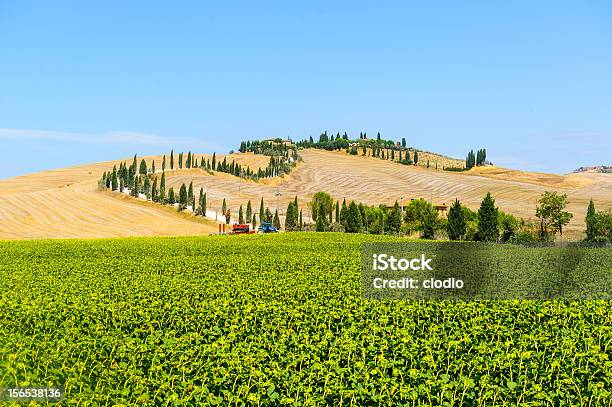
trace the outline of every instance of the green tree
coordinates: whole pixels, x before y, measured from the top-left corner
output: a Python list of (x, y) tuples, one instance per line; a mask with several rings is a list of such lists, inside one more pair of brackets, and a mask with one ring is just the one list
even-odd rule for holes
[(586, 226), (586, 241), (594, 241), (597, 235), (597, 219), (595, 207), (593, 199), (591, 198), (588, 206), (587, 213), (585, 218)]
[(340, 202), (336, 201), (335, 210), (335, 221), (336, 223), (340, 223), (340, 210), (339, 203)]
[[(313, 195), (313, 197), (309, 205), (310, 205), (313, 220), (316, 221), (319, 215), (320, 214), (325, 217), (325, 224), (328, 224), (328, 220), (331, 214), (332, 209), (333, 201), (331, 197), (327, 192), (319, 191)], [(323, 210), (321, 213), (321, 208)]]
[(206, 217), (207, 205), (207, 194), (205, 193), (202, 195), (201, 193), (201, 202), (200, 207), (201, 205), (201, 210), (202, 216)]
[(139, 174), (144, 175), (148, 174), (147, 173), (147, 165), (144, 159), (144, 158), (140, 161)]
[(285, 229), (286, 231), (290, 231), (295, 230), (297, 226), (295, 221), (296, 215), (294, 212), (298, 211), (297, 210), (293, 201), (290, 201), (287, 208), (285, 220)]
[(240, 204), (238, 218), (238, 222), (239, 224), (243, 224), (245, 223), (244, 220), (243, 206), (241, 205)]
[(416, 150), (415, 149), (413, 157), (413, 160), (415, 167), (418, 163), (419, 159), (418, 155), (418, 151)]
[(227, 207), (226, 199), (224, 198), (223, 197), (221, 212), (224, 216), (225, 214), (226, 213), (228, 208)]
[(153, 160), (152, 163), (151, 169), (151, 173), (154, 174), (156, 173), (155, 160)]
[(450, 240), (462, 240), (466, 232), (466, 220), (460, 203), (457, 198), (449, 210), (448, 216), (447, 229), (447, 233)]
[(563, 234), (563, 227), (570, 221), (573, 216), (572, 214), (564, 210), (568, 203), (566, 194), (560, 195), (554, 192), (545, 191), (538, 201), (538, 205), (536, 209), (536, 217), (540, 218), (541, 232), (541, 237), (544, 238), (546, 234), (547, 226), (555, 230), (559, 230), (561, 237)]
[[(187, 200), (189, 203), (193, 202), (194, 198), (193, 185), (192, 181), (191, 181), (188, 188), (187, 195)], [(191, 209), (195, 211), (195, 207), (191, 207), (193, 208)]]
[(114, 166), (112, 175), (111, 184), (112, 190), (114, 191), (118, 189), (118, 182), (117, 175), (116, 166)]
[(260, 202), (259, 215), (259, 219), (263, 224), (265, 217), (265, 210), (263, 197), (262, 197)]
[(499, 210), (499, 226), (501, 230), (501, 242), (507, 242), (516, 238), (516, 233), (520, 226), (520, 220), (512, 215)]
[(173, 170), (174, 168), (174, 159), (173, 150), (171, 150), (170, 159), (170, 169)]
[(477, 237), (479, 241), (490, 242), (496, 242), (499, 238), (499, 220), (498, 209), (495, 205), (495, 201), (489, 192), (487, 194), (481, 203), (478, 213), (478, 228)]
[(279, 220), (278, 210), (275, 210), (273, 221), (273, 226), (278, 230), (280, 230), (281, 226), (280, 219)]
[(607, 241), (608, 242), (612, 242), (612, 210), (608, 210), (604, 212), (601, 211), (597, 212), (596, 217), (597, 218), (596, 225), (597, 234), (596, 235), (595, 240), (601, 242)]
[(151, 189), (151, 197), (152, 201), (157, 202), (158, 202), (159, 199), (158, 194), (159, 193), (158, 188), (158, 180), (157, 176), (155, 176)]
[(426, 212), (422, 224), (422, 237), (425, 239), (435, 239), (435, 232), (439, 227), (438, 223), (439, 223), (437, 210), (432, 207), (432, 209)]
[(216, 153), (213, 152), (212, 161), (211, 169), (214, 171), (216, 170)]
[(161, 180), (160, 183), (159, 196), (159, 200), (163, 202), (165, 200), (166, 196), (165, 176), (165, 172), (162, 172)]
[[(327, 220), (327, 216), (317, 216), (316, 221), (315, 230), (318, 232), (323, 232), (327, 231), (329, 226)], [(324, 214), (327, 206), (325, 202), (319, 202), (319, 208), (317, 209), (317, 213)]]
[(348, 207), (346, 203), (346, 199), (343, 199), (343, 202), (340, 211), (339, 218), (339, 222), (343, 227), (346, 230), (348, 226)]
[(353, 200), (348, 207), (347, 226), (345, 230), (350, 233), (357, 233), (361, 231), (362, 226), (362, 222), (361, 213), (357, 204)]
[(253, 229), (255, 230), (257, 226), (257, 221), (256, 216), (254, 213), (252, 216), (252, 221), (251, 221)]
[[(253, 213), (252, 212), (252, 207), (251, 202), (252, 201), (248, 200), (246, 208), (246, 219), (250, 221), (252, 217)], [(246, 144), (245, 147), (246, 149)]]
[(174, 205), (176, 202), (175, 194), (173, 188), (174, 187), (170, 187), (168, 191), (168, 203), (172, 205)]
[(395, 234), (399, 233), (400, 228), (402, 223), (402, 214), (401, 209), (398, 202), (395, 201), (394, 205), (388, 216), (386, 224), (386, 230), (391, 233)]
[(145, 175), (144, 178), (144, 180), (143, 191), (147, 198), (148, 199), (152, 198), (151, 197), (151, 186), (149, 177)]
[(184, 183), (183, 183), (180, 188), (179, 193), (179, 210), (182, 210), (186, 208), (188, 203), (188, 199), (187, 188), (186, 188)]
[(166, 166), (166, 157), (167, 156), (163, 155), (162, 166), (162, 172), (165, 172)]

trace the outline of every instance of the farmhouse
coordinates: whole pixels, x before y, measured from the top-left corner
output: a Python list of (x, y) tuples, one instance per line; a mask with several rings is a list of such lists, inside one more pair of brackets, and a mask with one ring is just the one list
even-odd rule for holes
[(287, 147), (291, 147), (293, 146), (293, 142), (292, 141), (293, 140), (276, 138), (277, 139), (268, 139), (263, 141), (266, 142), (272, 145), (283, 145)]
[(438, 213), (439, 216), (443, 217), (447, 217), (448, 213), (448, 208), (446, 204), (444, 203), (441, 205), (434, 205), (434, 207)]
[[(434, 204), (433, 206), (434, 208), (437, 212), (439, 216), (443, 217), (447, 217), (448, 213), (448, 207), (445, 202), (441, 204)], [(395, 205), (387, 205), (387, 210), (392, 210), (394, 206)], [(415, 198), (412, 198), (411, 201), (415, 200)]]

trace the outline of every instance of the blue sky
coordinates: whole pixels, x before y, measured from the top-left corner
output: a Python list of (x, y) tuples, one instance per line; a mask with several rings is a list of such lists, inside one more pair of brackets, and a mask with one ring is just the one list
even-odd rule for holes
[(564, 173), (582, 165), (611, 164), (612, 140), (612, 5), (609, 1), (355, 2), (126, 2), (0, 1), (0, 139), (2, 154), (0, 178), (91, 161), (185, 149), (200, 152), (227, 151), (238, 146), (240, 140), (284, 136), (299, 139), (327, 131), (380, 133), (391, 140), (406, 137), (411, 146), (463, 158), (470, 148), (486, 147), (493, 163), (528, 170)]

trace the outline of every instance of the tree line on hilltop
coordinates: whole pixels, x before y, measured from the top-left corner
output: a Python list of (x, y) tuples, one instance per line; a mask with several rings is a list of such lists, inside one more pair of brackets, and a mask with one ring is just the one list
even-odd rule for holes
[[(296, 143), (296, 146), (300, 148), (311, 148), (322, 149), (330, 151), (338, 150), (339, 151), (344, 150), (347, 154), (355, 155), (368, 156), (396, 162), (406, 165), (420, 165), (425, 167), (438, 169), (438, 164), (437, 160), (433, 162), (420, 160), (419, 155), (422, 151), (407, 145), (406, 138), (402, 138), (401, 141), (396, 141), (383, 139), (379, 131), (375, 138), (370, 139), (365, 132), (360, 132), (358, 139), (351, 139), (345, 131), (342, 135), (338, 132), (334, 135), (326, 131), (320, 134), (318, 140), (314, 140), (312, 136)], [(475, 157), (473, 151), (469, 152), (464, 167), (457, 167), (447, 166), (443, 163), (441, 169), (451, 171), (462, 171), (470, 168), (475, 165), (485, 165), (486, 161), (486, 149), (480, 149)], [(470, 158), (474, 156), (473, 160)]]

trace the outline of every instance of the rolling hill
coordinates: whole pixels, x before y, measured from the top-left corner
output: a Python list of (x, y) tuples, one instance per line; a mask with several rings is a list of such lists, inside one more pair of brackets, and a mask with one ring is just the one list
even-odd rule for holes
[[(370, 157), (352, 156), (345, 153), (309, 149), (301, 152), (303, 161), (288, 175), (258, 182), (244, 180), (225, 173), (209, 173), (200, 169), (178, 170), (167, 173), (167, 186), (178, 187), (193, 181), (195, 192), (204, 187), (208, 195), (209, 209), (218, 210), (224, 197), (234, 213), (250, 199), (256, 211), (261, 197), (273, 210), (278, 202), (282, 214), (289, 200), (297, 196), (303, 208), (314, 193), (321, 190), (329, 192), (336, 199), (358, 200), (368, 204), (391, 203), (403, 196), (404, 203), (415, 198), (424, 198), (435, 203), (451, 203), (456, 197), (472, 209), (477, 209), (484, 195), (490, 191), (501, 209), (527, 219), (533, 218), (538, 197), (546, 189), (568, 194), (570, 203), (567, 209), (575, 215), (567, 230), (571, 237), (580, 239), (584, 225), (584, 218), (589, 198), (593, 197), (599, 210), (612, 208), (612, 174), (580, 173), (563, 176), (559, 175), (525, 172), (494, 167), (482, 167), (459, 173), (403, 165)], [(197, 217), (166, 207), (97, 188), (97, 182), (104, 171), (110, 170), (118, 161), (84, 165), (26, 175), (0, 181), (0, 239), (87, 238), (137, 236), (171, 236), (208, 234), (217, 230), (216, 222)], [(255, 169), (267, 166), (269, 157), (237, 153), (226, 157)], [(149, 165), (155, 159), (157, 169), (161, 169), (161, 157), (144, 157)], [(195, 155), (199, 161), (203, 155)]]

